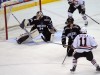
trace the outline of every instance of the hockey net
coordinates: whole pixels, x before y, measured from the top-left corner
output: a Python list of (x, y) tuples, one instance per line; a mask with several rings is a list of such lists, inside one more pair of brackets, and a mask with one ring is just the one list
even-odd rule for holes
[[(36, 12), (41, 10), (40, 1), (41, 0), (36, 0), (32, 1), (32, 0), (31, 1), (27, 0), (23, 2), (19, 2), (16, 0), (17, 1), (13, 0), (15, 1), (8, 1), (1, 4), (0, 13), (0, 41), (3, 40), (8, 40), (6, 39), (16, 37), (23, 33), (24, 32), (19, 26), (23, 19), (28, 19), (33, 17), (36, 13)], [(25, 8), (29, 8), (30, 6), (32, 9), (32, 11), (30, 11), (27, 9)]]

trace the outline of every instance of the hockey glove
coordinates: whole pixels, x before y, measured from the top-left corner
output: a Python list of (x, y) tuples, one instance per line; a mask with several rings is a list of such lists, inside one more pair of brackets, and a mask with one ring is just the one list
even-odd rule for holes
[(85, 8), (83, 9), (81, 9), (81, 14), (85, 14)]
[(85, 14), (85, 5), (83, 3), (81, 6), (81, 13), (84, 14)]
[(21, 28), (24, 29), (24, 24), (25, 18), (20, 25)]
[(29, 21), (26, 19), (24, 19), (20, 25), (20, 26), (23, 30), (27, 25), (28, 27)]

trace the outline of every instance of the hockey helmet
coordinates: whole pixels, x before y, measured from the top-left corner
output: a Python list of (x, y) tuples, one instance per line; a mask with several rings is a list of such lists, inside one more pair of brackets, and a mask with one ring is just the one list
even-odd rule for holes
[(85, 33), (86, 35), (87, 31), (86, 27), (82, 27), (81, 29), (81, 33), (85, 34), (83, 33)]
[(70, 17), (66, 20), (65, 24), (70, 23), (68, 22), (73, 23), (74, 21), (75, 20), (71, 17)]
[(42, 16), (43, 14), (43, 12), (41, 11), (39, 11), (35, 14), (38, 15)]

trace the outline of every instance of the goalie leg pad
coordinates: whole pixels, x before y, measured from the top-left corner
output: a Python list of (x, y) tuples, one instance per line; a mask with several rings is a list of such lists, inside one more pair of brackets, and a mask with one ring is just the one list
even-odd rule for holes
[(25, 35), (21, 37), (17, 40), (18, 45), (19, 44), (20, 44), (24, 42), (25, 40), (29, 38), (29, 35)]
[(35, 30), (31, 31), (31, 34), (33, 38), (36, 38), (39, 34), (38, 30), (37, 29), (33, 29)]
[(25, 34), (20, 35), (19, 39), (18, 37), (17, 39), (17, 43), (20, 44), (27, 40), (29, 37), (29, 35), (25, 33)]
[(30, 42), (28, 41), (33, 40), (31, 39), (34, 38), (36, 38), (39, 34), (38, 30), (36, 29), (30, 32), (31, 36), (32, 36), (32, 38), (29, 36), (28, 33), (25, 33), (21, 35), (17, 38), (17, 43), (20, 44), (24, 42)]

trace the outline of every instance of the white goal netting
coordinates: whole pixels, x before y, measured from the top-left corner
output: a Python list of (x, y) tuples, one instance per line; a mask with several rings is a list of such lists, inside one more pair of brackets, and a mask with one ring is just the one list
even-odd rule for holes
[[(33, 1), (23, 2), (11, 1), (13, 2), (8, 1), (1, 4), (0, 13), (0, 40), (4, 40), (10, 38), (20, 36), (18, 35), (22, 34), (23, 30), (19, 27), (19, 25), (22, 21), (23, 19), (27, 19), (33, 17), (33, 15), (35, 15), (37, 11), (39, 11), (40, 10), (39, 5), (39, 0), (35, 1), (36, 2)], [(30, 11), (27, 9), (25, 9), (30, 7), (34, 9), (31, 11)], [(16, 32), (11, 32), (14, 30)], [(32, 15), (29, 15), (30, 14)]]

